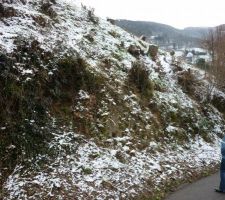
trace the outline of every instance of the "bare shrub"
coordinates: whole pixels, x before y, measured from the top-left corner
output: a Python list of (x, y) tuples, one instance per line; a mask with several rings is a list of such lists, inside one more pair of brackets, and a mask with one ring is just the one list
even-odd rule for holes
[(209, 67), (208, 68), (208, 72), (212, 77), (210, 78), (215, 80), (215, 85), (221, 89), (224, 89), (225, 87), (225, 56), (224, 52), (225, 42), (225, 27), (224, 25), (220, 25), (222, 26), (219, 26), (215, 29), (210, 29), (207, 35), (203, 41), (202, 42), (202, 46), (208, 50), (211, 55), (212, 60)]
[(133, 56), (137, 58), (139, 58), (139, 56), (144, 54), (143, 50), (141, 50), (141, 48), (139, 46), (135, 45), (130, 45), (128, 49), (128, 52)]
[(48, 24), (47, 20), (43, 17), (41, 15), (39, 16), (32, 16), (33, 19), (35, 23), (36, 23), (40, 26), (42, 27), (46, 27)]
[(140, 40), (145, 41), (146, 41), (146, 36), (144, 35), (143, 34), (140, 38)]
[(214, 94), (212, 98), (211, 102), (213, 105), (214, 106), (221, 112), (225, 113), (225, 99), (223, 95), (218, 94)]
[(84, 35), (84, 39), (85, 38), (90, 42), (92, 42), (90, 43), (94, 42), (94, 34), (93, 33), (89, 33), (89, 34)]
[(1, 0), (1, 3), (13, 4), (14, 3), (22, 3), (24, 6), (27, 2), (27, 0)]
[(94, 11), (94, 9), (90, 9), (92, 10), (88, 10), (88, 18), (92, 23), (97, 24), (99, 23), (99, 18), (95, 16)]
[(182, 87), (184, 91), (185, 92), (189, 94), (194, 94), (196, 79), (194, 75), (189, 68), (188, 71), (182, 71), (178, 73), (178, 85), (179, 83)]
[(16, 16), (17, 14), (16, 10), (12, 7), (5, 7), (1, 2), (0, 4), (0, 19), (3, 18), (8, 18)]
[(43, 14), (47, 15), (52, 18), (58, 17), (57, 16), (57, 14), (52, 7), (52, 3), (53, 4), (51, 1), (48, 1), (44, 2), (41, 6), (41, 10)]
[(158, 46), (153, 45), (149, 45), (149, 47), (147, 53), (152, 59), (154, 61), (156, 61), (157, 56), (158, 52)]
[(114, 19), (108, 18), (107, 17), (107, 21), (111, 23), (113, 25), (115, 25), (116, 21)]

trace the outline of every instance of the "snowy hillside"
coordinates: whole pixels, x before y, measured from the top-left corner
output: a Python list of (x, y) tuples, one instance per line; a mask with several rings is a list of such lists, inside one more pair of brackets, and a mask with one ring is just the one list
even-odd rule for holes
[(208, 94), (210, 86), (203, 73), (184, 63), (179, 63), (173, 55), (134, 37), (120, 28), (94, 15), (94, 11), (81, 6), (78, 1), (58, 0), (41, 1), (21, 0), (5, 0), (0, 5), (0, 84), (2, 90), (0, 94), (0, 145), (0, 184), (0, 198), (7, 199), (91, 199), (140, 199), (144, 196), (149, 197), (162, 197), (167, 189), (185, 180), (191, 180), (201, 175), (203, 170), (213, 169), (220, 162), (220, 137), (225, 129), (223, 117), (224, 94), (213, 87), (214, 93)]

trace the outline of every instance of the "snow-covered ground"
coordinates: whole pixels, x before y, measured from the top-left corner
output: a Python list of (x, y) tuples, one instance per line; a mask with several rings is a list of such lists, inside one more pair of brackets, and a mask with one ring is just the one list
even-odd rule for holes
[(37, 169), (27, 169), (20, 165), (16, 167), (14, 171), (9, 177), (4, 187), (10, 193), (3, 199), (47, 199), (53, 197), (56, 199), (69, 199), (73, 197), (80, 200), (87, 199), (126, 199), (137, 196), (144, 190), (149, 180), (151, 181), (150, 190), (153, 191), (160, 188), (165, 181), (174, 179), (178, 180), (188, 176), (205, 169), (205, 167), (217, 163), (220, 158), (219, 153), (219, 140), (215, 141), (215, 145), (207, 143), (200, 138), (196, 138), (183, 146), (180, 146), (174, 143), (170, 144), (151, 142), (147, 148), (143, 151), (132, 149), (132, 137), (115, 138), (107, 140), (107, 147), (100, 147), (94, 142), (72, 132), (66, 132), (55, 136), (54, 140), (49, 144), (49, 148), (54, 150), (58, 154), (54, 157), (40, 156), (36, 163), (43, 162), (41, 166), (37, 164)]

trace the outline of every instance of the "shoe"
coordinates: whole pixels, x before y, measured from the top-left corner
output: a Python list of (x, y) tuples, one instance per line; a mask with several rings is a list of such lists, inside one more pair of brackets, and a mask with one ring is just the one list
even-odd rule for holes
[(215, 192), (221, 193), (225, 193), (225, 191), (219, 189), (215, 189)]

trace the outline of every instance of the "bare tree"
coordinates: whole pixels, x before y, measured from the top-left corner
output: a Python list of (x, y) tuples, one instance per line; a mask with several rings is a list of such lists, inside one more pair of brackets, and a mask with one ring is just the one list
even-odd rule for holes
[(209, 77), (211, 82), (216, 84), (216, 86), (222, 89), (225, 89), (225, 26), (221, 25), (223, 26), (219, 26), (214, 29), (210, 29), (207, 35), (203, 41), (202, 43), (204, 48), (206, 48), (209, 52), (211, 56), (211, 60), (209, 72), (210, 75), (207, 77)]

